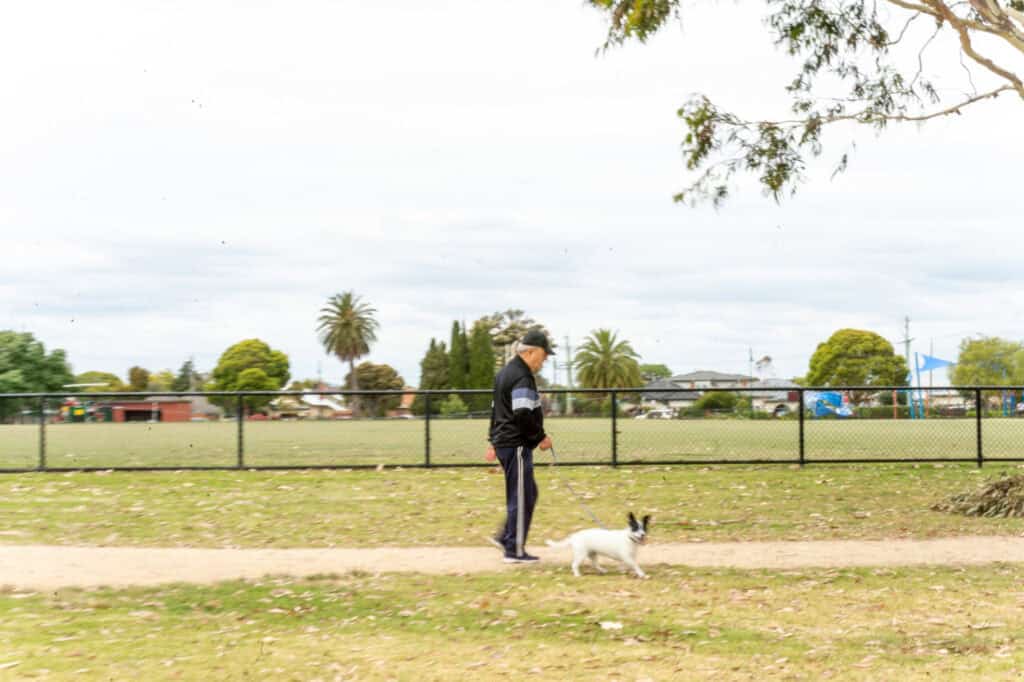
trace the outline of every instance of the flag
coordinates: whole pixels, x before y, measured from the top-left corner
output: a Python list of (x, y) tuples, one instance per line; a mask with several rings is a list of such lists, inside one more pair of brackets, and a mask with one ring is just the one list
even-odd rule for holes
[(921, 355), (920, 358), (921, 362), (919, 368), (920, 373), (954, 365), (956, 363), (926, 355)]

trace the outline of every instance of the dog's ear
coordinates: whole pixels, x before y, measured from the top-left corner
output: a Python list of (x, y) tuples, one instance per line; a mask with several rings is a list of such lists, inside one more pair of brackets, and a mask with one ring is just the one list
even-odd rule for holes
[(649, 522), (651, 517), (650, 515), (645, 515), (642, 519), (642, 527), (644, 528), (645, 532), (649, 526)]
[(637, 520), (632, 512), (628, 512), (628, 517), (629, 525), (631, 530), (636, 530), (639, 526)]

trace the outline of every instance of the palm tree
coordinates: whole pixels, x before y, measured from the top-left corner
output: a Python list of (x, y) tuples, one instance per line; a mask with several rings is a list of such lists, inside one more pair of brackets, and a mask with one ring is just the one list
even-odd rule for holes
[(577, 370), (577, 376), (582, 386), (589, 388), (628, 388), (640, 386), (642, 382), (638, 360), (639, 356), (626, 340), (618, 341), (616, 333), (606, 329), (597, 329), (592, 332), (577, 350), (573, 362)]
[[(354, 292), (350, 291), (332, 296), (321, 310), (317, 331), (326, 352), (337, 356), (341, 361), (349, 364), (350, 390), (359, 390), (358, 379), (354, 364), (355, 360), (369, 353), (370, 345), (377, 340), (376, 333), (379, 326), (374, 317), (376, 310), (362, 301)], [(358, 411), (358, 399), (353, 399), (353, 413)]]

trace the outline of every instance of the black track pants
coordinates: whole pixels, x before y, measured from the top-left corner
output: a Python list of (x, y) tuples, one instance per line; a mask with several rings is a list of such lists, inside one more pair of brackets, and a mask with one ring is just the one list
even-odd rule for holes
[(496, 453), (505, 474), (507, 513), (505, 523), (498, 536), (499, 541), (503, 544), (507, 555), (519, 555), (523, 554), (535, 506), (538, 499), (538, 490), (534, 477), (532, 450), (524, 447), (496, 448)]

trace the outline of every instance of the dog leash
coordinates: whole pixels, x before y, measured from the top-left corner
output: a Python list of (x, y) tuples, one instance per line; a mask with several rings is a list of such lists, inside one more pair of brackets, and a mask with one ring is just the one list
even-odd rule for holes
[[(582, 497), (577, 493), (568, 480), (564, 480), (565, 484), (576, 498), (580, 505), (587, 513), (594, 522), (602, 529), (608, 530), (606, 528), (599, 520), (596, 516), (583, 501)], [(552, 467), (554, 467), (558, 462), (553, 444), (550, 448), (552, 459)]]

